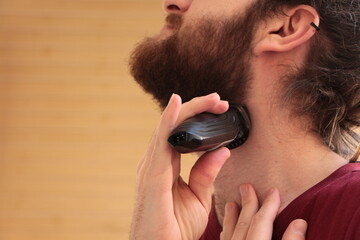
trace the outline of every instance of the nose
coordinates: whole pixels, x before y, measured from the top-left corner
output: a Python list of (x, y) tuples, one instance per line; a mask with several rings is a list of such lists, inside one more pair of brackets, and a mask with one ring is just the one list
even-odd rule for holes
[(178, 14), (185, 13), (189, 8), (192, 2), (192, 0), (163, 0), (163, 7), (166, 12), (170, 14)]

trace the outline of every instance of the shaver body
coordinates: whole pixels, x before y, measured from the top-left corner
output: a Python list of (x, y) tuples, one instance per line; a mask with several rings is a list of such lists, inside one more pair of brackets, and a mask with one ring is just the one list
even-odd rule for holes
[(245, 108), (235, 105), (230, 105), (228, 111), (222, 114), (202, 113), (186, 120), (173, 130), (168, 139), (168, 141), (178, 152), (183, 153), (207, 151), (215, 150), (220, 147), (225, 146), (231, 149), (235, 148), (243, 144), (248, 137), (250, 128), (250, 120)]

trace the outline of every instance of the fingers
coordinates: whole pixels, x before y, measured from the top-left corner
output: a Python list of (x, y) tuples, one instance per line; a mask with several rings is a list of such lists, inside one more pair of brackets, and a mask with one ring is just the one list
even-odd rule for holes
[(189, 187), (197, 197), (209, 214), (211, 207), (212, 189), (212, 185), (216, 177), (222, 166), (226, 160), (230, 155), (230, 150), (224, 147), (214, 151), (203, 154), (195, 164), (192, 169), (190, 173), (189, 182)]
[(189, 118), (194, 116), (197, 114), (204, 112), (210, 112), (215, 114), (219, 114), (223, 113), (227, 111), (229, 106), (228, 102), (220, 100), (220, 96), (216, 93), (213, 93), (206, 96), (198, 97), (195, 98), (190, 101), (183, 104), (181, 113), (179, 116), (177, 123), (178, 124)]
[[(258, 211), (258, 200), (255, 191), (252, 186), (247, 184), (240, 187), (242, 206), (240, 214), (236, 203), (228, 203), (225, 207), (225, 213), (223, 225), (223, 231), (221, 234), (221, 240), (229, 240), (233, 239), (240, 240), (248, 240), (271, 239), (272, 237), (273, 224), (278, 212), (280, 205), (280, 196), (277, 189), (272, 189), (267, 196), (261, 208)], [(282, 240), (305, 240), (305, 238), (307, 227), (307, 223), (301, 219), (297, 219), (290, 223), (283, 236)]]
[[(157, 169), (153, 174), (158, 174), (169, 169), (169, 163), (173, 166), (179, 166), (179, 162), (175, 162), (172, 160), (180, 160), (179, 155), (175, 153), (168, 143), (167, 140), (172, 130), (181, 122), (199, 113), (206, 112), (220, 113), (225, 112), (228, 108), (228, 102), (220, 100), (220, 96), (216, 93), (214, 93), (209, 95), (195, 98), (181, 106), (181, 99), (179, 95), (173, 94), (161, 117), (159, 125), (154, 139), (151, 144), (154, 150), (152, 154), (154, 155), (152, 165), (151, 169)], [(174, 176), (179, 175), (175, 171)]]
[[(174, 94), (171, 98), (161, 117), (160, 122), (154, 134), (147, 151), (138, 166), (138, 172), (136, 202), (136, 207), (134, 211), (135, 223), (132, 228), (147, 233), (158, 233), (163, 236), (173, 236), (178, 239), (180, 235), (200, 237), (206, 226), (208, 214), (211, 208), (211, 190), (212, 184), (221, 167), (230, 154), (229, 150), (224, 148), (202, 155), (193, 168), (188, 186), (179, 178), (180, 170), (180, 154), (171, 147), (167, 140), (171, 132), (177, 124), (194, 115), (203, 112), (221, 113), (226, 111), (228, 107), (228, 103), (220, 100), (220, 97), (216, 94), (212, 94), (204, 97), (200, 97), (182, 105), (180, 96)], [(155, 238), (147, 234), (148, 239), (157, 239), (160, 237)], [(171, 230), (175, 234), (166, 234)], [(181, 192), (181, 196), (176, 194)], [(164, 230), (164, 225), (168, 228)]]
[(174, 93), (171, 97), (167, 106), (163, 112), (161, 117), (159, 126), (162, 126), (159, 130), (159, 135), (163, 134), (167, 135), (165, 136), (167, 140), (167, 138), (169, 134), (172, 130), (174, 128), (179, 116), (181, 109), (182, 111), (181, 101), (182, 101), (180, 96)]
[[(221, 101), (219, 95), (215, 93), (209, 95), (195, 98), (185, 104), (181, 104), (181, 99), (179, 95), (173, 94), (161, 117), (160, 122), (151, 141), (150, 145), (147, 152), (138, 166), (138, 172), (141, 176), (145, 172), (150, 174), (151, 177), (158, 176), (164, 176), (163, 180), (167, 179), (169, 183), (179, 175), (180, 167), (180, 155), (171, 148), (167, 141), (168, 138), (172, 130), (181, 122), (199, 113), (205, 112), (220, 113), (225, 112), (228, 108), (228, 103), (225, 101)], [(168, 179), (171, 174), (172, 179)]]
[[(271, 239), (272, 235), (273, 223), (277, 214), (280, 204), (280, 197), (277, 189), (272, 189), (265, 199), (262, 207), (258, 210), (258, 200), (254, 189), (251, 185), (247, 184), (245, 185), (241, 185), (240, 189), (242, 204), (242, 208), (234, 229), (233, 217), (238, 213), (235, 212), (231, 213), (229, 208), (225, 213), (229, 215), (224, 217), (224, 226), (222, 236), (223, 236), (222, 240), (238, 239), (245, 240)], [(230, 224), (227, 227), (225, 224)]]
[(177, 125), (187, 119), (197, 114), (204, 112), (221, 113), (225, 112), (228, 108), (228, 101), (221, 101), (220, 97), (217, 93), (213, 93), (206, 96), (200, 97), (195, 98), (188, 102), (181, 105), (181, 99), (179, 95), (173, 94), (170, 100), (168, 105), (165, 109), (162, 115), (159, 126), (157, 137), (158, 135), (157, 141), (155, 141), (156, 146), (156, 150), (162, 152), (170, 149), (167, 140), (171, 132), (175, 127)]
[(270, 239), (272, 235), (273, 223), (277, 215), (280, 205), (280, 197), (279, 193), (277, 189), (272, 189), (266, 197), (262, 206), (259, 210), (254, 216), (252, 220), (251, 225), (249, 229), (248, 236), (247, 234), (249, 240), (266, 239)]
[(220, 237), (221, 240), (228, 240), (232, 239), (233, 233), (235, 232), (235, 228), (238, 220), (239, 214), (239, 209), (238, 205), (234, 202), (230, 202), (225, 205), (225, 214), (223, 222), (223, 230)]
[(175, 124), (181, 109), (181, 99), (179, 95), (173, 94), (169, 101), (168, 105), (165, 109), (161, 117), (160, 122), (152, 138), (149, 146), (147, 151), (144, 156), (141, 160), (138, 165), (138, 174), (144, 175), (144, 171), (149, 172), (148, 170), (151, 169), (150, 174), (157, 175), (162, 172), (165, 172), (166, 170), (171, 168), (171, 158), (173, 153), (170, 148), (167, 144), (167, 138), (164, 137), (166, 134), (169, 135), (169, 131), (173, 128)]
[(239, 239), (245, 239), (248, 234), (248, 231), (252, 222), (254, 215), (255, 217), (259, 207), (259, 205), (255, 190), (252, 186), (248, 184), (245, 184), (240, 186), (242, 209), (237, 223), (235, 232), (234, 233), (237, 237)]
[(307, 222), (301, 219), (297, 219), (297, 220), (292, 221), (287, 228), (283, 236), (282, 240), (305, 240), (306, 231), (307, 229)]

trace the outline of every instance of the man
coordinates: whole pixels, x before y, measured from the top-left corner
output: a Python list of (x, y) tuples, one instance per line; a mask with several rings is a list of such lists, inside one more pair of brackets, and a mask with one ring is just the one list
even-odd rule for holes
[[(356, 163), (359, 153), (359, 138), (355, 131), (360, 124), (360, 20), (360, 0), (249, 0), (245, 1), (233, 0), (222, 1), (208, 0), (164, 0), (164, 8), (169, 14), (166, 25), (157, 37), (146, 40), (136, 48), (131, 60), (131, 71), (138, 83), (164, 107), (171, 98), (147, 152), (139, 165), (137, 195), (131, 238), (136, 239), (200, 239), (219, 239), (221, 233), (221, 239), (271, 239), (303, 239), (302, 234), (306, 228), (303, 218), (308, 224), (306, 239), (360, 239), (360, 231), (357, 224), (360, 219), (360, 209), (358, 205), (360, 198), (360, 166)], [(241, 146), (230, 151), (224, 148), (203, 154), (192, 169), (188, 185), (180, 179), (180, 155), (167, 144), (167, 138), (174, 127), (189, 117), (202, 112), (222, 113), (228, 109), (228, 102), (247, 106), (252, 123), (248, 140)], [(186, 103), (182, 105), (180, 97), (171, 93), (178, 93)], [(210, 190), (215, 178), (214, 193)], [(272, 223), (279, 209), (279, 213), (272, 228)]]

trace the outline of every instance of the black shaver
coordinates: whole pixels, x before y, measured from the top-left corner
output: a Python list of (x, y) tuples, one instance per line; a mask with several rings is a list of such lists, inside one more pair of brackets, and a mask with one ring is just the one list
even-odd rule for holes
[(235, 105), (230, 105), (228, 111), (222, 114), (202, 113), (186, 120), (173, 130), (168, 139), (168, 141), (179, 153), (185, 153), (207, 151), (211, 151), (224, 146), (230, 149), (233, 149), (243, 144), (249, 136), (250, 122), (246, 109), (243, 107)]

